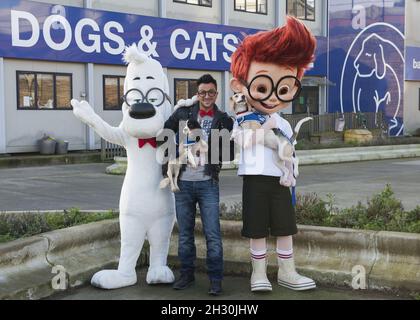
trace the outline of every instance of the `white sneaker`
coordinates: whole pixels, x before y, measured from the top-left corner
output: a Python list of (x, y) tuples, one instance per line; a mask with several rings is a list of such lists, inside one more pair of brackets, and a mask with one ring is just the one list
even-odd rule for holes
[(266, 270), (267, 265), (265, 257), (264, 259), (252, 259), (252, 263), (253, 271), (251, 277), (251, 290), (252, 292), (261, 291), (272, 291), (272, 286), (270, 282), (267, 277)]
[(295, 267), (294, 258), (284, 260), (278, 259), (279, 268), (277, 280), (279, 285), (293, 290), (300, 291), (312, 289), (316, 288), (315, 282), (311, 279), (307, 277), (302, 276), (297, 273)]

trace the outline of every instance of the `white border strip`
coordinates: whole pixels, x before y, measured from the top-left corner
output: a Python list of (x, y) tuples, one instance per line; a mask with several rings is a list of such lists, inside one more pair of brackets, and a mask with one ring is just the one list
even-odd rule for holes
[(4, 66), (4, 58), (0, 56), (0, 154), (2, 153), (6, 153), (6, 118), (5, 97), (5, 90), (4, 85), (5, 87)]

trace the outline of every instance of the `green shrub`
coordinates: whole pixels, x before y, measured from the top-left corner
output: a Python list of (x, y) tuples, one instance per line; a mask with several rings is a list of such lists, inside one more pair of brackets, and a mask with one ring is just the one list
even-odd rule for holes
[(16, 213), (0, 213), (0, 243), (10, 241), (18, 238), (31, 236), (50, 231), (88, 223), (108, 219), (112, 219), (119, 216), (114, 211), (110, 211), (103, 213), (84, 213), (76, 208), (71, 208), (63, 213), (59, 212), (45, 213), (34, 212)]
[(397, 215), (401, 215), (404, 210), (403, 206), (400, 200), (396, 199), (394, 193), (389, 184), (387, 184), (384, 190), (378, 194), (374, 195), (372, 199), (367, 202), (368, 204), (366, 212), (367, 217), (368, 221), (374, 222), (379, 225), (384, 226), (390, 223)]
[(6, 214), (1, 216), (2, 224), (5, 226), (2, 234), (9, 234), (11, 237), (16, 238), (30, 236), (35, 234), (44, 232), (49, 231), (48, 225), (43, 217), (39, 214), (35, 213), (26, 212), (24, 213), (10, 214)]
[(409, 223), (413, 223), (420, 222), (420, 206), (417, 206), (416, 208), (411, 211), (410, 210), (407, 214), (407, 222)]
[[(302, 195), (298, 194), (295, 210), (297, 223), (305, 225), (311, 225), (346, 228), (420, 233), (420, 205), (410, 211), (405, 211), (400, 200), (396, 199), (393, 191), (390, 185), (386, 185), (385, 189), (374, 196), (364, 205), (360, 202), (355, 206), (341, 210), (336, 207), (333, 195), (327, 195), (327, 200), (324, 200), (314, 193)], [(117, 213), (110, 211), (103, 213), (84, 213), (76, 208), (72, 208), (61, 213), (31, 213), (31, 212), (15, 214), (7, 213), (0, 213), (0, 243), (49, 231), (118, 217)], [(220, 203), (220, 214), (222, 219), (240, 221), (242, 217), (242, 202), (237, 202), (228, 207), (225, 203)]]
[(0, 243), (8, 242), (17, 239), (13, 237), (9, 234), (0, 234)]
[(337, 214), (329, 217), (328, 225), (334, 227), (346, 228), (361, 229), (363, 225), (367, 223), (366, 213), (366, 209), (360, 201), (357, 205), (350, 208), (343, 209)]
[(319, 225), (324, 225), (330, 215), (330, 211), (326, 208), (328, 203), (323, 200), (315, 193), (301, 195), (297, 193), (295, 210), (296, 212), (296, 220), (298, 224)]
[(389, 224), (387, 230), (392, 231), (396, 231), (403, 230), (407, 232), (416, 233), (420, 233), (420, 206), (418, 206), (411, 211), (405, 211), (395, 215)]
[(226, 204), (221, 202), (220, 207), (220, 214), (222, 219), (227, 220), (240, 221), (242, 218), (242, 202), (236, 202), (228, 208)]
[[(405, 211), (400, 200), (396, 199), (395, 195), (389, 183), (380, 193), (373, 195), (373, 197), (367, 201), (367, 206), (360, 202), (356, 205), (345, 209), (338, 209), (335, 205), (334, 195), (328, 194), (326, 201), (314, 193), (302, 195), (297, 194), (297, 203), (295, 208), (297, 224), (358, 229), (392, 231), (416, 233), (420, 233), (420, 205), (411, 211)], [(222, 202), (220, 209), (222, 219), (233, 220), (241, 220), (242, 214), (242, 205), (240, 201), (229, 208)]]

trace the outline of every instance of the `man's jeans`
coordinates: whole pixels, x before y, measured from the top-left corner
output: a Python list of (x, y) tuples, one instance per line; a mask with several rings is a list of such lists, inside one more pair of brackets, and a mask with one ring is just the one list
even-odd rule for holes
[(220, 228), (219, 211), (219, 184), (212, 179), (204, 181), (179, 181), (180, 192), (175, 193), (176, 205), (176, 213), (179, 232), (179, 244), (178, 255), (181, 262), (181, 274), (193, 274), (195, 269), (196, 249), (194, 239), (194, 234), (196, 210), (196, 203), (199, 204), (204, 233), (207, 245), (207, 269), (210, 280), (222, 280), (223, 276), (223, 252)]

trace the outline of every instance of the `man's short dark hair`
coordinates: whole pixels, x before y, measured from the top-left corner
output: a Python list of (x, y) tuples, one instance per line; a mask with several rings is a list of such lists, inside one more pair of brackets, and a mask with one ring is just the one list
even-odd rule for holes
[(215, 85), (215, 86), (217, 90), (217, 81), (209, 74), (204, 74), (204, 75), (200, 77), (197, 81), (197, 87), (201, 86), (199, 85), (202, 84), (207, 84), (211, 83)]

